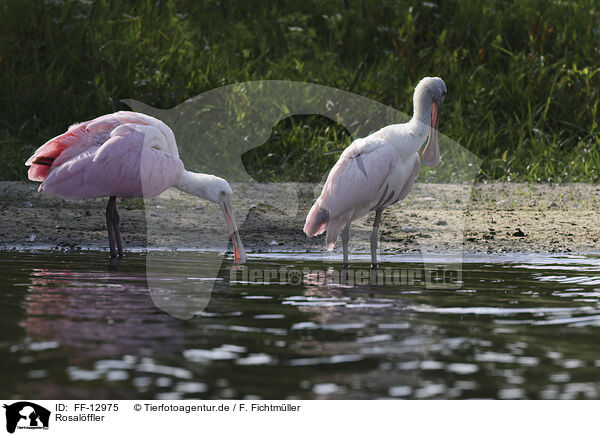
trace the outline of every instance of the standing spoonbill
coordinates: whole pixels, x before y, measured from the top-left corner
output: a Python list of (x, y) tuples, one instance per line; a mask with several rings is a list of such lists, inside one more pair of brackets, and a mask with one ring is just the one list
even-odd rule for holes
[(346, 148), (329, 174), (322, 191), (307, 216), (304, 228), (306, 235), (310, 237), (326, 232), (326, 245), (328, 250), (332, 250), (341, 232), (342, 239), (344, 267), (348, 265), (348, 253), (349, 231), (351, 222), (365, 215), (371, 210), (375, 210), (375, 217), (370, 241), (371, 249), (372, 267), (377, 268), (377, 250), (378, 230), (384, 208), (400, 200), (404, 199), (411, 189), (418, 174), (420, 163), (418, 152), (428, 135), (428, 142), (422, 154), (425, 165), (436, 166), (440, 159), (438, 140), (438, 119), (439, 111), (447, 91), (444, 81), (437, 77), (425, 77), (416, 86), (413, 97), (414, 111), (412, 119), (407, 123), (389, 125), (366, 137), (358, 139)]
[(107, 227), (111, 258), (124, 256), (119, 226), (120, 220), (117, 209), (117, 198), (154, 197), (173, 186), (187, 193), (206, 199), (219, 205), (228, 224), (234, 250), (234, 263), (242, 263), (247, 259), (234, 218), (232, 206), (232, 189), (226, 180), (215, 176), (187, 171), (179, 157), (177, 146), (173, 132), (165, 123), (148, 115), (126, 111), (121, 111), (71, 126), (68, 131), (50, 140), (40, 147), (27, 161), (29, 180), (42, 182), (38, 190), (72, 200), (100, 197), (109, 197), (106, 213)]

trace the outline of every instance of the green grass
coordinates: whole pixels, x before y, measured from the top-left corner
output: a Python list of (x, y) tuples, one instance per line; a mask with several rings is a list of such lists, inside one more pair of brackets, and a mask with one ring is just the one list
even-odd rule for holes
[(294, 116), (281, 121), (274, 127), (271, 137), (264, 145), (247, 152), (242, 157), (242, 161), (249, 174), (261, 182), (320, 180), (320, 176), (326, 174), (336, 161), (344, 147), (350, 144), (352, 140), (348, 132), (337, 127), (333, 121), (312, 116)]
[[(0, 180), (26, 179), (25, 159), (43, 142), (66, 129), (71, 123), (127, 107), (118, 102), (128, 97), (165, 110), (215, 87), (249, 80), (282, 79), (316, 83), (354, 92), (411, 114), (413, 85), (424, 75), (439, 75), (446, 81), (449, 93), (441, 114), (440, 130), (482, 159), (481, 180), (597, 182), (600, 178), (600, 129), (598, 123), (600, 92), (600, 5), (594, 0), (573, 2), (528, 0), (518, 1), (489, 0), (428, 2), (416, 1), (325, 0), (293, 1), (139, 1), (134, 4), (118, 1), (3, 0), (0, 17)], [(279, 123), (265, 145), (243, 155), (249, 173), (263, 181), (319, 180), (351, 140), (346, 130), (319, 116), (292, 117)]]

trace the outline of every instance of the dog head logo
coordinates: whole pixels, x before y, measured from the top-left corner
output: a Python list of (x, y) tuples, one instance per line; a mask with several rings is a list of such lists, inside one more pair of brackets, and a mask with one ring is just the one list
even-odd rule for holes
[[(409, 121), (410, 116), (383, 104), (355, 94), (322, 85), (289, 81), (268, 80), (239, 83), (214, 89), (192, 98), (171, 109), (158, 109), (134, 100), (121, 100), (135, 111), (158, 118), (169, 126), (177, 139), (178, 152), (186, 167), (207, 174), (215, 174), (234, 184), (236, 198), (244, 197), (246, 201), (237, 207), (234, 214), (241, 227), (253, 206), (263, 204), (276, 208), (290, 217), (296, 217), (298, 210), (298, 193), (296, 183), (260, 183), (247, 172), (241, 156), (266, 143), (281, 120), (296, 115), (320, 115), (344, 127), (353, 138), (362, 138), (390, 124)], [(151, 298), (158, 308), (179, 319), (189, 319), (203, 311), (209, 303), (228, 246), (230, 235), (224, 225), (205, 235), (192, 246), (202, 251), (175, 250), (167, 255), (161, 250), (148, 250), (146, 257), (147, 283)], [(440, 135), (444, 151), (444, 160), (435, 168), (421, 169), (422, 178), (430, 174), (434, 183), (422, 184), (419, 196), (435, 200), (439, 183), (459, 183), (466, 188), (458, 190), (443, 202), (463, 223), (472, 187), (478, 173), (480, 159), (449, 138)], [(147, 246), (159, 247), (164, 245), (165, 215), (158, 212), (162, 207), (154, 196), (143, 199), (146, 213)], [(438, 238), (416, 237), (424, 263), (436, 268), (439, 261)], [(448, 243), (458, 248), (450, 257), (456, 260), (456, 268), (459, 274), (463, 234), (461, 226), (458, 231), (448, 236)], [(178, 234), (181, 241), (192, 240), (193, 228), (180, 222), (169, 222), (169, 233)], [(217, 208), (209, 208), (215, 222), (220, 222), (221, 211)], [(148, 153), (148, 160), (142, 156), (142, 165), (155, 165), (152, 155)], [(314, 191), (317, 197), (325, 181), (324, 177)], [(429, 282), (437, 287), (446, 282), (436, 280)], [(405, 218), (398, 216), (401, 224)]]
[(14, 433), (17, 428), (22, 429), (47, 429), (49, 425), (50, 411), (43, 407), (31, 402), (22, 401), (8, 405), (4, 405), (6, 416), (6, 428), (9, 433)]

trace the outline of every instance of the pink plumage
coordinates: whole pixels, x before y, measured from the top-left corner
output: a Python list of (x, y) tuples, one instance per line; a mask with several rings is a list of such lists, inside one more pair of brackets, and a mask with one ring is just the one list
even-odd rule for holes
[(223, 212), (232, 237), (235, 263), (243, 263), (246, 257), (233, 214), (231, 199), (233, 192), (226, 180), (214, 176), (187, 171), (179, 157), (174, 134), (168, 126), (161, 121), (150, 116), (134, 112), (122, 111), (70, 126), (68, 131), (52, 139), (40, 147), (25, 163), (30, 167), (28, 174), (30, 180), (42, 182), (38, 190), (72, 200), (99, 197), (109, 197), (106, 213), (107, 227), (111, 258), (122, 257), (123, 252), (116, 198), (150, 197), (157, 196), (170, 187), (175, 187), (183, 191), (218, 204)]
[(401, 153), (394, 147), (386, 143), (382, 134), (392, 129), (387, 128), (379, 132), (379, 139), (375, 136), (358, 140), (346, 149), (329, 174), (320, 196), (312, 207), (306, 219), (304, 230), (309, 237), (327, 232), (326, 245), (328, 250), (332, 250), (343, 228), (349, 223), (363, 216), (373, 209), (386, 206), (404, 198), (412, 186), (417, 176), (420, 162), (417, 156), (410, 156), (406, 161), (401, 158)]
[(418, 175), (420, 164), (418, 152), (428, 135), (430, 137), (423, 152), (423, 159), (426, 165), (434, 166), (439, 163), (438, 135), (437, 130), (439, 109), (446, 95), (446, 86), (442, 79), (433, 77), (426, 77), (419, 82), (414, 93), (414, 115), (408, 123), (390, 125), (364, 138), (357, 139), (346, 149), (330, 172), (320, 195), (309, 212), (305, 221), (304, 232), (310, 237), (326, 232), (326, 248), (331, 251), (341, 233), (342, 237), (344, 264), (348, 265), (348, 246), (350, 223), (375, 210), (375, 217), (371, 239), (371, 250), (372, 266), (377, 267), (377, 250), (378, 230), (383, 211), (388, 206), (405, 198), (411, 189)]
[(83, 123), (71, 126), (68, 131), (52, 139), (40, 147), (25, 164), (31, 166), (28, 173), (30, 181), (42, 181), (39, 190), (73, 200), (97, 197), (112, 196), (124, 198), (156, 196), (178, 182), (184, 170), (183, 163), (178, 157), (174, 136), (169, 128), (161, 121), (145, 115), (132, 112), (119, 112), (114, 114), (105, 115)]

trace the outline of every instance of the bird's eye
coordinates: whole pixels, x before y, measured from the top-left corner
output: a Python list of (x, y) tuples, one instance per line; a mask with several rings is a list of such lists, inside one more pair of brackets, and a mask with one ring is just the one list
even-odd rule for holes
[(448, 91), (443, 91), (442, 94), (442, 96), (446, 96), (447, 92)]

